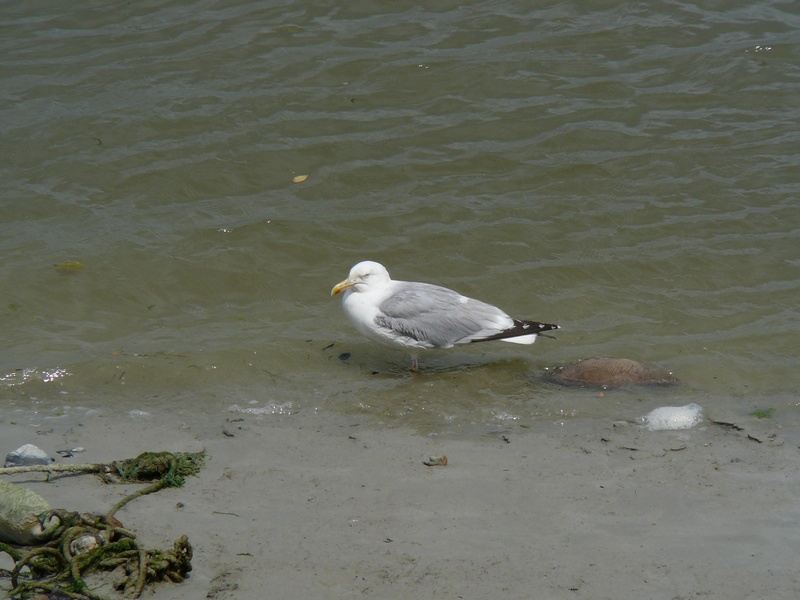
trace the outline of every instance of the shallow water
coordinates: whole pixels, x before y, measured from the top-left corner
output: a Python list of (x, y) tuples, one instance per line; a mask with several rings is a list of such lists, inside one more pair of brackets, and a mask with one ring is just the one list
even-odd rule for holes
[[(660, 405), (694, 403), (743, 415), (770, 407), (779, 426), (797, 431), (800, 262), (800, 103), (800, 10), (793, 2), (728, 2), (702, 8), (686, 2), (610, 3), (440, 2), (434, 10), (371, 2), (362, 5), (238, 2), (62, 5), (35, 1), (3, 6), (0, 122), (5, 158), (0, 165), (0, 323), (0, 406), (31, 417), (76, 406), (120, 410), (222, 412), (233, 405), (277, 412), (327, 411), (439, 432), (475, 432), (521, 428), (543, 419), (565, 424), (572, 417), (635, 418)], [(541, 339), (532, 347), (496, 344), (422, 357), (423, 376), (410, 377), (404, 355), (373, 346), (350, 328), (329, 289), (360, 259), (383, 262), (395, 278), (435, 282), (498, 305), (514, 316), (562, 324), (556, 339)], [(654, 362), (671, 370), (686, 384), (678, 389), (606, 392), (567, 389), (540, 382), (547, 366), (600, 355)], [(81, 262), (77, 271), (53, 266)]]

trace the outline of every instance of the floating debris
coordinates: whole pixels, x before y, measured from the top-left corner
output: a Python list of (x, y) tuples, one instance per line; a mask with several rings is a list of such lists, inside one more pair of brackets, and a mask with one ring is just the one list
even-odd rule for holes
[(556, 367), (548, 372), (546, 377), (562, 385), (588, 387), (599, 387), (605, 389), (616, 388), (631, 385), (669, 386), (679, 383), (678, 379), (670, 372), (657, 366), (628, 359), (593, 357), (578, 361), (569, 365)]
[(76, 261), (71, 262), (57, 263), (53, 265), (56, 271), (64, 273), (76, 272), (85, 268), (85, 265), (81, 263)]
[(442, 455), (440, 456), (431, 456), (424, 460), (423, 459), (423, 464), (427, 466), (447, 466), (448, 462), (447, 456)]
[(294, 182), (292, 183), (301, 183), (307, 180), (309, 176), (310, 175), (299, 175), (294, 177), (293, 177), (292, 181)]

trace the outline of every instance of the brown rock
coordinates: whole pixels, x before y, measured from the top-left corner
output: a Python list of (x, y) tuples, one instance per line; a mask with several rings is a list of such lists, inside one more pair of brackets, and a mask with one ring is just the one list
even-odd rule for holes
[(569, 365), (557, 367), (550, 372), (549, 378), (558, 383), (564, 385), (587, 387), (600, 387), (605, 389), (633, 385), (644, 385), (665, 386), (677, 384), (679, 380), (666, 370), (656, 366), (627, 359), (594, 357), (575, 362)]

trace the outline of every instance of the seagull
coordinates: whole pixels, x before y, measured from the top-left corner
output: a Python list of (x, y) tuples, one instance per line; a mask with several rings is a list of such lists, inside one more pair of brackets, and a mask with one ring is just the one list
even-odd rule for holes
[(496, 340), (521, 344), (533, 344), (539, 333), (559, 329), (559, 325), (512, 318), (495, 306), (467, 297), (447, 288), (427, 283), (399, 281), (392, 280), (386, 268), (375, 261), (363, 261), (352, 267), (347, 278), (332, 288), (331, 296), (343, 294), (342, 304), (345, 314), (355, 328), (365, 336), (386, 346), (403, 349), (410, 354), (412, 360), (411, 371), (419, 372), (418, 356), (422, 350), (450, 348), (455, 345)]

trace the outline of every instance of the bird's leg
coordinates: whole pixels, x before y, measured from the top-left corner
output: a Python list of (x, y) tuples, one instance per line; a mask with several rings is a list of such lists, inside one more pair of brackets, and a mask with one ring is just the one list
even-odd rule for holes
[(412, 358), (411, 371), (415, 373), (419, 373), (418, 357), (416, 355), (412, 355), (411, 358)]

